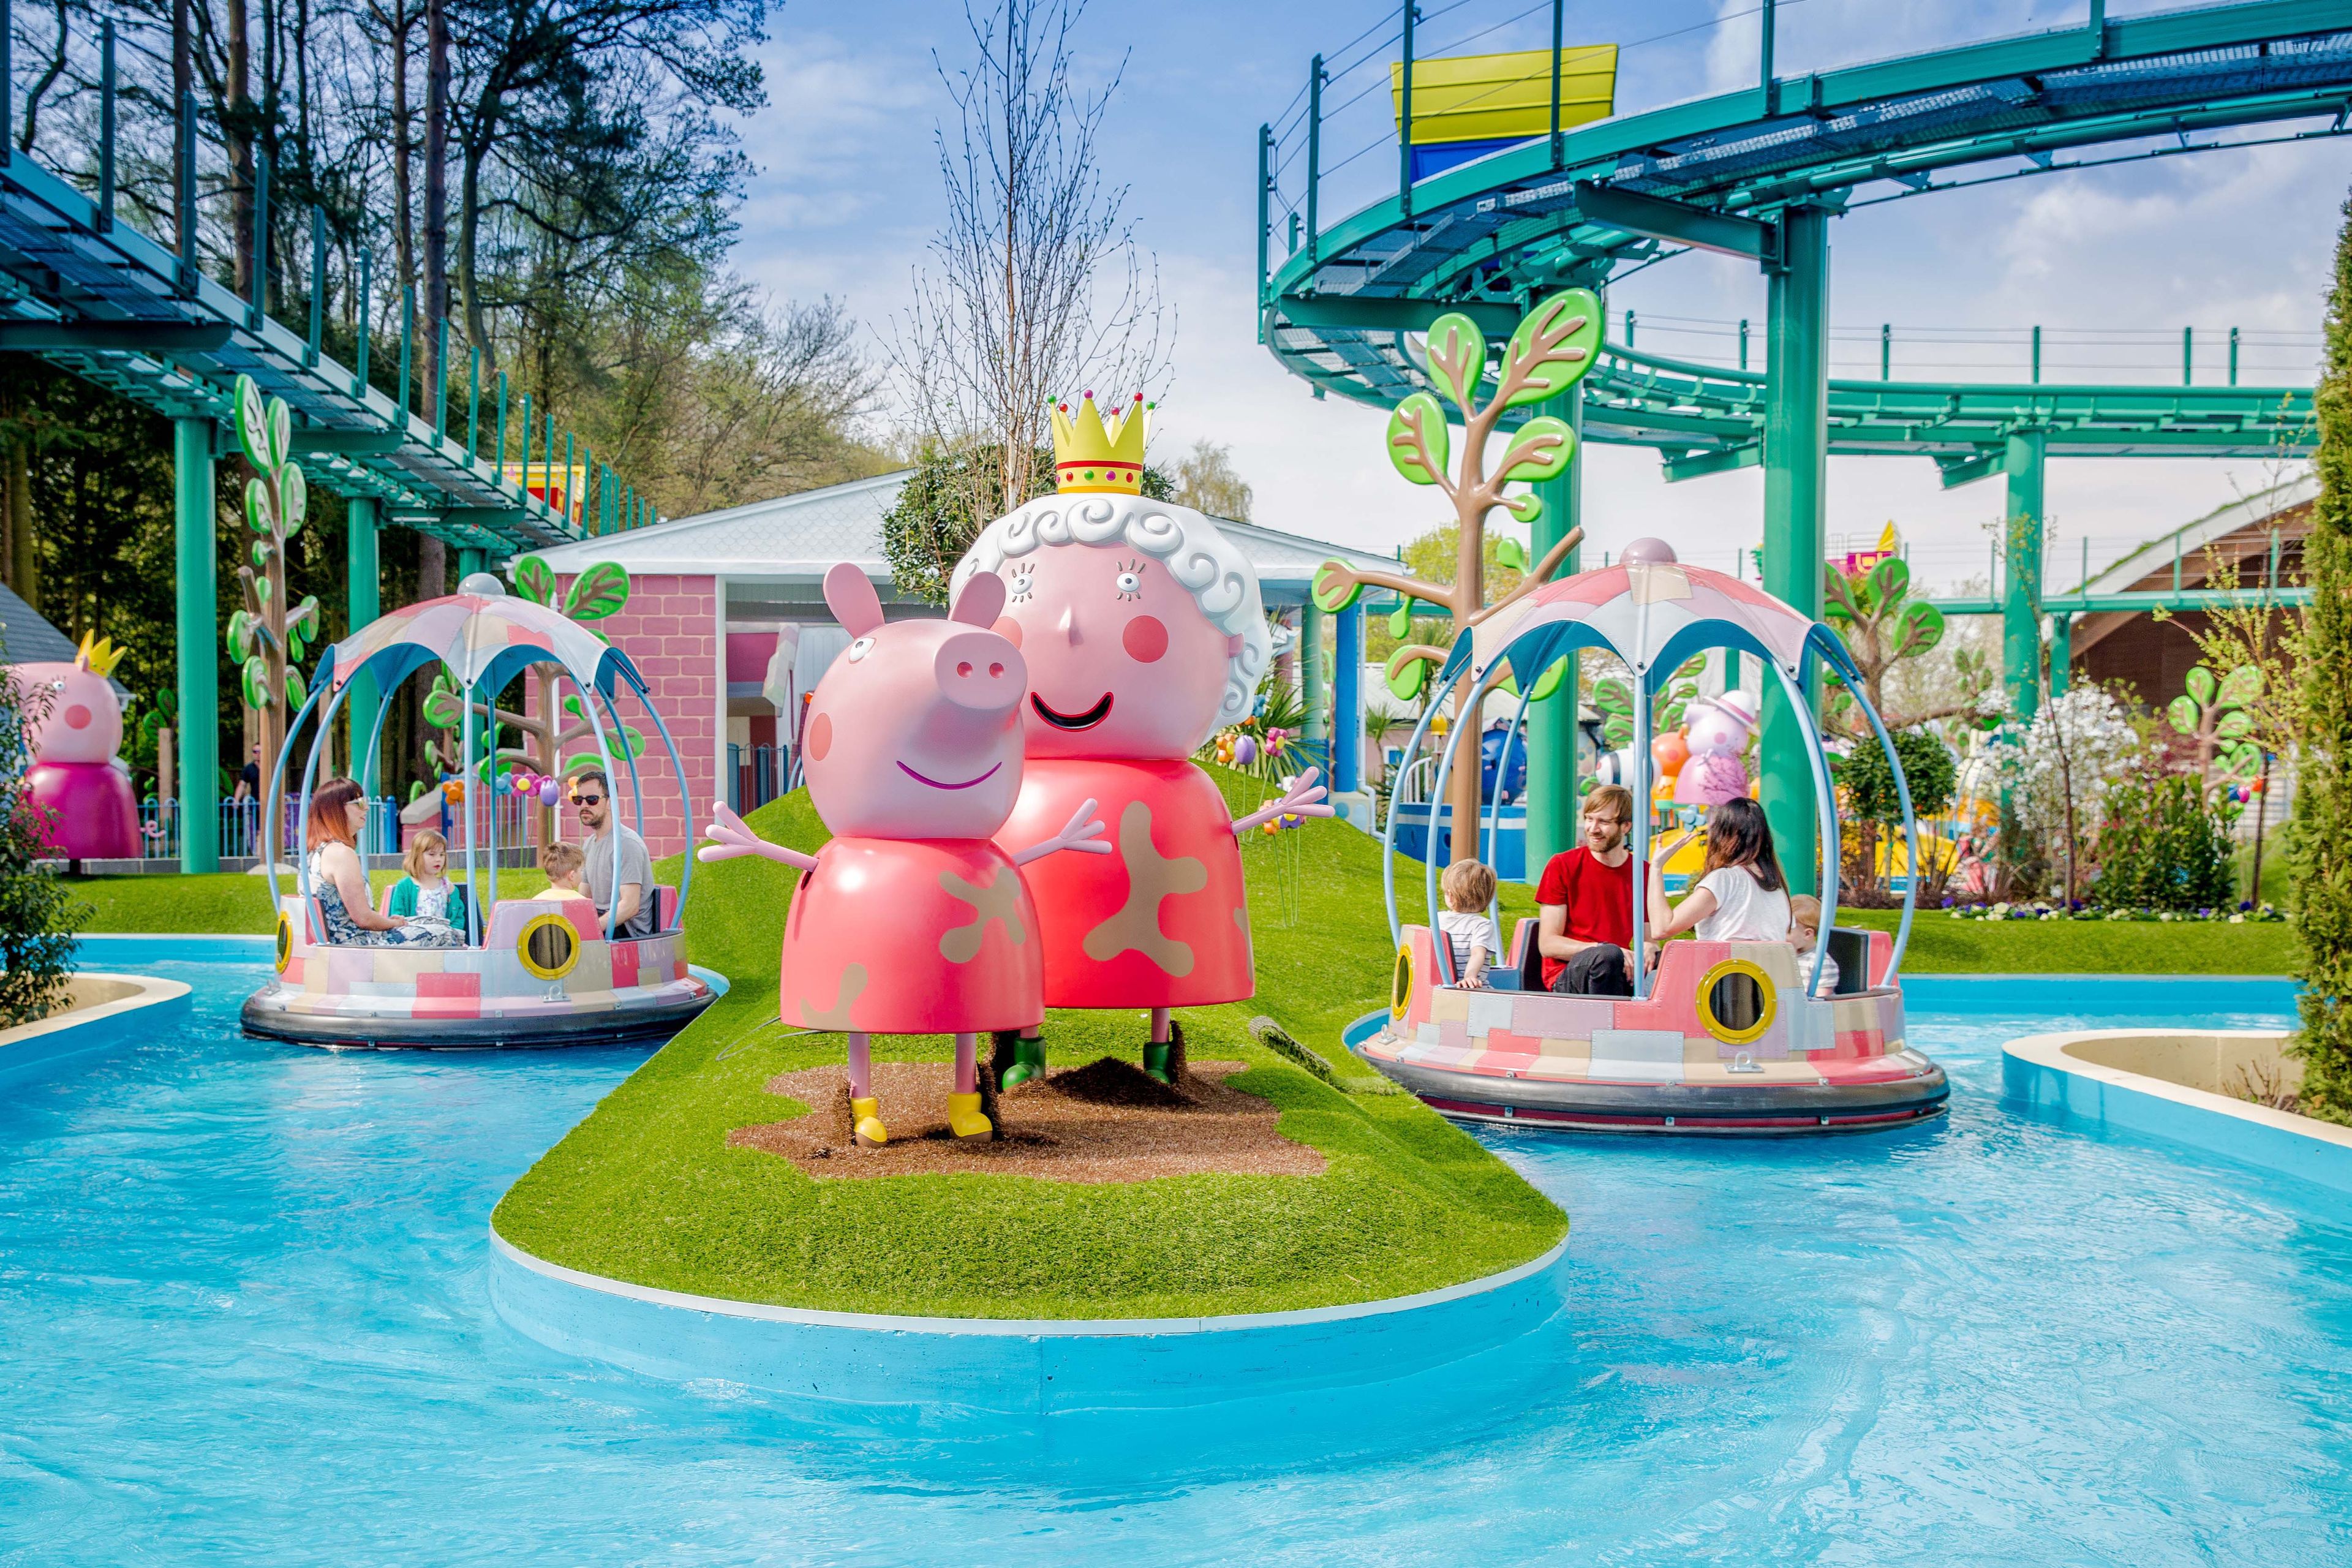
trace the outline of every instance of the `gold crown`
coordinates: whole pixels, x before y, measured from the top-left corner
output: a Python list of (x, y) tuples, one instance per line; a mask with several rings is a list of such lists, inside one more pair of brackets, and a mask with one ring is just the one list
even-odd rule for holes
[(1111, 492), (1139, 494), (1142, 481), (1148, 406), (1139, 394), (1123, 411), (1115, 411), (1115, 423), (1107, 430), (1089, 391), (1083, 395), (1077, 415), (1073, 417), (1066, 404), (1057, 404), (1052, 416), (1057, 485), (1060, 493)]
[(102, 678), (110, 678), (127, 652), (127, 647), (115, 647), (108, 638), (98, 638), (93, 642), (94, 633), (86, 632), (81, 641), (75, 664)]

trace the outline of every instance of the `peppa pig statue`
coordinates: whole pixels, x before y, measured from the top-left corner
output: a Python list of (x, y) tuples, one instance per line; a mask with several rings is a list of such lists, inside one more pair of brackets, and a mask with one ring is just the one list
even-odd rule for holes
[[(1082, 800), (1101, 802), (1116, 847), (1108, 861), (1055, 860), (1029, 874), (1040, 903), (1048, 1006), (1150, 1009), (1145, 1070), (1168, 1082), (1181, 1070), (1181, 1037), (1169, 1009), (1239, 1000), (1254, 994), (1254, 968), (1237, 836), (1277, 816), (1331, 815), (1310, 768), (1278, 802), (1236, 822), (1213, 781), (1190, 759), (1215, 730), (1248, 715), (1272, 647), (1254, 567), (1202, 512), (1139, 496), (1145, 407), (1138, 399), (1108, 431), (1088, 394), (1075, 419), (1062, 407), (1054, 417), (1059, 490), (988, 525), (954, 574), (958, 587), (1002, 573), (1010, 596), (998, 629), (1023, 649), (1028, 771), (1000, 844), (1034, 838)], [(1043, 1072), (1043, 1038), (1033, 1029), (1015, 1041), (1002, 1078), (1007, 1087)]]
[(1682, 737), (1689, 753), (1675, 775), (1675, 799), (1678, 804), (1709, 805), (1748, 795), (1750, 780), (1743, 757), (1759, 719), (1753, 698), (1735, 688), (1718, 696), (1692, 702), (1685, 710)]
[(27, 772), (27, 799), (51, 816), (50, 838), (58, 855), (72, 859), (134, 858), (142, 854), (137, 804), (128, 772), (117, 754), (123, 732), (122, 710), (109, 679), (126, 651), (86, 634), (74, 662), (18, 665), (11, 672), (30, 691), (46, 686), (49, 700), (32, 738), (35, 763)]
[(716, 805), (705, 861), (757, 854), (803, 870), (783, 931), (779, 1016), (787, 1023), (847, 1033), (851, 1109), (857, 1144), (872, 1148), (888, 1137), (871, 1083), (871, 1034), (952, 1034), (956, 1049), (949, 1125), (959, 1139), (992, 1137), (977, 1084), (976, 1033), (1034, 1026), (1045, 1008), (1038, 913), (1019, 867), (1065, 848), (1107, 855), (1092, 799), (1081, 801), (1054, 833), (1010, 855), (994, 843), (1023, 786), (1021, 706), (1027, 687), (1022, 654), (991, 626), (1004, 608), (1004, 584), (990, 573), (960, 580), (949, 617), (886, 623), (875, 588), (857, 566), (837, 563), (824, 580), (826, 604), (854, 639), (814, 688), (804, 730), (805, 778), (813, 805), (834, 837), (814, 857), (761, 840), (722, 804)]

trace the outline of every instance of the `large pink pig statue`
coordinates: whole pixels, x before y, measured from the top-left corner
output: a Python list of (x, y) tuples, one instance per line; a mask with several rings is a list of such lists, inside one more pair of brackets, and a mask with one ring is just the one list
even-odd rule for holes
[(976, 1034), (1035, 1026), (1044, 1016), (1043, 971), (1036, 910), (1019, 866), (1063, 848), (1108, 854), (1089, 799), (1051, 837), (1010, 855), (992, 842), (1019, 796), (1024, 763), (1020, 708), (1028, 685), (1020, 650), (991, 627), (1005, 603), (1003, 580), (985, 573), (961, 583), (948, 618), (886, 622), (875, 589), (860, 569), (843, 563), (824, 578), (825, 602), (854, 640), (814, 688), (803, 732), (806, 781), (814, 806), (834, 837), (814, 857), (761, 840), (722, 804), (716, 804), (705, 861), (756, 854), (802, 869), (783, 932), (779, 1015), (786, 1023), (847, 1033), (852, 1116), (860, 1146), (881, 1145), (887, 1136), (871, 1081), (871, 1034), (952, 1034), (956, 1043), (950, 1126), (959, 1139), (993, 1136), (977, 1089)]
[(32, 739), (36, 761), (27, 773), (27, 798), (51, 816), (50, 837), (57, 855), (70, 858), (130, 858), (141, 855), (137, 803), (128, 772), (117, 754), (123, 733), (122, 710), (108, 679), (123, 651), (86, 635), (74, 662), (15, 665), (8, 672), (30, 693), (47, 697), (47, 712), (39, 720)]
[[(1277, 815), (1330, 816), (1311, 767), (1283, 799), (1236, 821), (1217, 785), (1191, 758), (1216, 728), (1248, 717), (1272, 649), (1255, 568), (1210, 518), (1188, 508), (1091, 486), (1064, 464), (1062, 489), (988, 525), (955, 573), (958, 583), (1003, 573), (1011, 593), (1000, 628), (1022, 647), (1029, 683), (1023, 712), (1030, 765), (1018, 805), (999, 839), (1019, 842), (1062, 820), (1080, 798), (1101, 804), (1117, 851), (1108, 861), (1055, 860), (1032, 873), (1042, 910), (1046, 1004), (1054, 1007), (1149, 1011), (1144, 1069), (1168, 1082), (1182, 1070), (1181, 1036), (1171, 1009), (1232, 1002), (1254, 994), (1254, 968), (1238, 836)], [(1029, 1030), (1013, 1047), (1002, 1078), (1008, 1087), (1044, 1070), (1043, 1039)]]

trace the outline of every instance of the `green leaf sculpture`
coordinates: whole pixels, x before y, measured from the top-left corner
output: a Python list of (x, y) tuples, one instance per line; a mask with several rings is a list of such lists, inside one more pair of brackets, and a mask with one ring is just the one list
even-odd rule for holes
[(625, 568), (616, 563), (606, 562), (591, 564), (575, 578), (562, 611), (569, 618), (582, 622), (608, 617), (625, 606), (630, 595), (630, 579)]
[(516, 588), (521, 596), (542, 605), (554, 605), (558, 595), (557, 577), (551, 567), (540, 556), (534, 554), (522, 557), (516, 563), (513, 576)]
[(1439, 317), (1429, 328), (1425, 347), (1429, 376), (1465, 415), (1475, 412), (1476, 395), (1484, 377), (1487, 349), (1483, 334), (1468, 317), (1455, 312)]
[(1448, 464), (1450, 437), (1442, 408), (1435, 397), (1425, 392), (1417, 392), (1402, 399), (1391, 415), (1387, 446), (1392, 465), (1402, 477), (1418, 485), (1435, 485), (1442, 481)]

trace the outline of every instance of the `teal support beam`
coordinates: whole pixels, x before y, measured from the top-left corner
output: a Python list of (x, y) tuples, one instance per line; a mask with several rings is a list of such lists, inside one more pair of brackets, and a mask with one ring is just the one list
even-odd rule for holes
[(2063, 695), (2069, 686), (2071, 674), (2071, 615), (2060, 614), (2053, 616), (2050, 670), (2050, 688), (2053, 700)]
[(180, 727), (178, 755), (182, 870), (187, 874), (218, 871), (218, 674), (222, 653), (217, 633), (215, 475), (211, 418), (185, 417), (174, 420), (177, 701)]
[(461, 585), (466, 577), (483, 571), (485, 567), (485, 552), (479, 548), (462, 548), (459, 552), (459, 570)]
[[(373, 498), (353, 497), (347, 501), (347, 596), (349, 630), (355, 633), (381, 616), (378, 502)], [(349, 754), (352, 760), (352, 772), (373, 794), (375, 786), (376, 758), (361, 756), (375, 721), (379, 693), (373, 676), (362, 674), (353, 678), (345, 709), (350, 725)]]
[[(1782, 265), (1769, 276), (1768, 300), (1763, 587), (1809, 617), (1819, 619), (1822, 612), (1828, 399), (1828, 211), (1809, 206), (1791, 208), (1784, 217)], [(1817, 832), (1811, 763), (1804, 719), (1793, 710), (1777, 682), (1768, 682), (1764, 693), (1760, 795), (1792, 892), (1816, 893)]]
[(1309, 749), (1326, 748), (1326, 758), (1333, 731), (1326, 711), (1328, 686), (1323, 646), (1326, 627), (1329, 617), (1309, 596), (1302, 607), (1300, 662), (1301, 693), (1305, 711), (1302, 738)]
[(1337, 794), (1352, 794), (1363, 788), (1361, 761), (1365, 746), (1366, 711), (1362, 681), (1364, 611), (1360, 602), (1339, 613), (1335, 622), (1335, 708), (1331, 789)]
[(2046, 436), (2042, 430), (2017, 431), (2008, 438), (2004, 466), (2008, 479), (2004, 542), (2004, 579), (2001, 585), (2004, 684), (2010, 715), (2021, 723), (2030, 722), (2037, 712), (2040, 689), (2042, 551)]
[[(1561, 684), (1552, 695), (1529, 704), (1525, 742), (1528, 759), (1526, 880), (1535, 883), (1551, 857), (1576, 846), (1580, 805), (1578, 756), (1579, 660), (1571, 652)], [(1559, 476), (1533, 487), (1544, 509), (1531, 528), (1531, 555), (1538, 561), (1580, 524), (1581, 472), (1583, 466), (1583, 394), (1580, 383), (1562, 396), (1547, 401), (1538, 411), (1564, 419), (1579, 435), (1570, 462)], [(1580, 549), (1571, 548), (1553, 580), (1580, 571)], [(1522, 680), (1540, 678), (1540, 671), (1522, 676)]]

